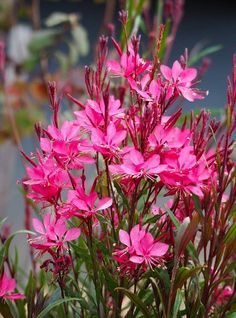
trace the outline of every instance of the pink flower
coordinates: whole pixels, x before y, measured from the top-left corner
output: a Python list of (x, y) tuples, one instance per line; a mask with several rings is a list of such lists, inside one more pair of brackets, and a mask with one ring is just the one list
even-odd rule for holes
[(30, 239), (29, 242), (34, 248), (45, 251), (50, 249), (54, 247), (66, 249), (65, 242), (77, 239), (80, 235), (81, 231), (79, 228), (72, 228), (68, 230), (67, 229), (64, 219), (60, 218), (57, 220), (49, 214), (45, 214), (43, 219), (43, 223), (39, 220), (35, 218), (33, 220), (33, 226), (36, 232), (40, 234), (38, 237)]
[(124, 139), (125, 139), (127, 134), (126, 130), (118, 129), (120, 130), (117, 129), (115, 124), (112, 122), (110, 122), (107, 128), (105, 133), (100, 129), (93, 129), (92, 132), (91, 139), (94, 149), (99, 152), (106, 156), (112, 157), (113, 156), (118, 155), (121, 150), (119, 147)]
[(89, 195), (86, 195), (86, 194), (82, 187), (78, 187), (76, 190), (72, 190), (68, 191), (68, 201), (66, 205), (66, 207), (61, 209), (60, 213), (66, 217), (76, 216), (79, 217), (86, 218), (91, 217), (99, 212), (108, 208), (112, 205), (112, 199), (109, 197), (105, 197), (97, 201), (98, 197), (97, 192), (91, 191)]
[(153, 264), (155, 267), (161, 260), (168, 250), (169, 246), (167, 244), (155, 241), (152, 235), (144, 229), (137, 225), (132, 228), (129, 235), (126, 231), (122, 230), (119, 231), (119, 238), (121, 243), (127, 246), (123, 251), (123, 254), (129, 253), (129, 261), (136, 264), (141, 264), (148, 265), (152, 268)]
[(45, 152), (49, 154), (53, 154), (62, 165), (68, 168), (73, 169), (82, 169), (84, 164), (90, 164), (94, 162), (94, 159), (85, 153), (83, 151), (91, 151), (92, 147), (88, 143), (86, 140), (82, 140), (80, 136), (80, 128), (72, 121), (65, 121), (62, 125), (61, 129), (56, 128), (54, 125), (48, 125), (47, 133), (51, 138), (41, 138), (40, 143), (41, 149)]
[(215, 290), (214, 295), (216, 304), (221, 306), (228, 302), (230, 297), (231, 297), (234, 292), (232, 288), (233, 287), (228, 286), (222, 287), (224, 286), (218, 286)]
[(133, 148), (130, 152), (123, 157), (123, 164), (119, 165), (110, 165), (109, 168), (112, 174), (117, 174), (123, 176), (135, 178), (139, 178), (146, 177), (153, 180), (154, 176), (158, 174), (166, 169), (166, 165), (164, 165), (160, 164), (160, 159), (159, 155), (153, 155), (150, 157), (145, 161), (143, 156), (140, 152)]
[(0, 298), (12, 300), (22, 299), (26, 297), (23, 294), (19, 293), (13, 293), (13, 292), (16, 287), (16, 280), (13, 278), (9, 278), (4, 272), (1, 278), (0, 276)]
[(166, 128), (162, 125), (157, 125), (154, 131), (149, 137), (149, 142), (150, 146), (158, 150), (164, 148), (164, 149), (181, 148), (185, 145), (188, 145), (190, 140), (191, 133), (188, 129), (182, 130), (177, 127), (167, 128)]
[(90, 131), (94, 128), (100, 128), (104, 127), (105, 120), (111, 121), (115, 121), (124, 117), (124, 111), (121, 107), (120, 100), (114, 98), (114, 96), (109, 96), (107, 108), (106, 109), (105, 104), (103, 98), (97, 101), (92, 100), (88, 100), (85, 106), (85, 110), (80, 111), (76, 111), (75, 114), (77, 118), (77, 125), (89, 131)]
[(186, 146), (178, 152), (172, 151), (167, 151), (165, 154), (164, 161), (168, 168), (159, 175), (163, 183), (169, 186), (173, 190), (171, 193), (175, 193), (177, 191), (183, 191), (187, 193), (193, 193), (200, 197), (203, 195), (202, 189), (204, 185), (203, 181), (209, 179), (210, 175), (204, 163), (204, 160), (197, 161), (196, 157), (192, 151), (192, 147)]
[[(122, 53), (120, 57), (120, 61), (118, 62), (114, 60), (108, 60), (107, 63), (107, 67), (109, 71), (113, 74), (118, 76), (122, 76), (126, 78), (132, 78), (139, 75), (149, 68), (150, 64), (150, 62), (146, 62), (137, 54), (134, 51), (132, 44), (130, 44), (128, 48), (128, 53)], [(120, 51), (121, 53), (121, 48)]]
[(196, 88), (191, 88), (192, 84), (193, 85), (192, 81), (196, 78), (197, 74), (197, 70), (193, 68), (187, 68), (186, 66), (185, 70), (177, 60), (173, 64), (172, 68), (167, 67), (169, 66), (161, 65), (160, 69), (162, 74), (164, 77), (169, 83), (169, 88), (174, 90), (175, 88), (180, 96), (181, 95), (188, 100), (192, 102), (196, 99), (204, 99), (203, 95), (202, 95), (198, 93)]
[(47, 201), (53, 204), (57, 200), (60, 195), (62, 188), (68, 181), (68, 174), (60, 168), (54, 159), (50, 158), (42, 158), (38, 155), (39, 160), (39, 164), (32, 167), (27, 167), (27, 171), (29, 179), (23, 182), (23, 183), (31, 187), (31, 192), (29, 197), (35, 200), (40, 201)]

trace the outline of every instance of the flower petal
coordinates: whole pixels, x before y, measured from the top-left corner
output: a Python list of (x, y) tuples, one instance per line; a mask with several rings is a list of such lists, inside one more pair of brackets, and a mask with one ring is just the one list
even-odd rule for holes
[(129, 234), (125, 231), (124, 230), (120, 230), (119, 233), (119, 238), (120, 242), (129, 247), (130, 247), (130, 238)]
[(155, 243), (149, 253), (150, 253), (151, 256), (154, 256), (159, 257), (165, 255), (168, 250), (169, 246), (167, 244), (159, 242)]
[(71, 228), (73, 229), (69, 229), (66, 234), (64, 240), (64, 241), (68, 241), (75, 240), (80, 236), (81, 232), (82, 231), (78, 228)]
[(45, 230), (43, 225), (41, 221), (36, 218), (33, 218), (32, 223), (35, 230), (37, 232), (41, 234), (45, 234)]
[(144, 258), (140, 256), (131, 256), (129, 260), (134, 263), (140, 264), (144, 262)]
[(161, 65), (160, 68), (162, 75), (164, 76), (166, 80), (171, 81), (172, 77), (172, 73), (171, 69), (167, 66), (165, 65)]
[(96, 211), (102, 210), (106, 209), (112, 205), (112, 198), (106, 197), (107, 198), (102, 198), (98, 203)]

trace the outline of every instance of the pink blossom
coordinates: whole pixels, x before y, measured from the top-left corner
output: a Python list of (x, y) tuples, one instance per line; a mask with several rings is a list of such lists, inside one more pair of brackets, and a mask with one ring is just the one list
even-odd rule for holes
[(169, 66), (161, 65), (160, 69), (162, 74), (164, 77), (169, 83), (169, 88), (174, 90), (175, 89), (177, 90), (178, 94), (183, 96), (186, 99), (192, 102), (196, 99), (203, 99), (204, 97), (203, 95), (199, 94), (196, 88), (192, 88), (191, 86), (193, 85), (192, 81), (196, 78), (197, 74), (197, 70), (193, 68), (183, 68), (179, 62), (176, 60), (173, 64), (172, 68), (167, 67)]
[(233, 291), (232, 287), (228, 286), (218, 286), (215, 290), (214, 295), (216, 304), (221, 306), (229, 301), (229, 298), (233, 295), (234, 291)]
[(148, 177), (146, 178), (154, 179), (153, 175), (154, 176), (158, 174), (166, 169), (166, 165), (164, 165), (160, 164), (160, 159), (159, 155), (154, 155), (150, 156), (145, 162), (143, 155), (140, 152), (133, 148), (130, 152), (123, 157), (123, 164), (119, 165), (110, 165), (109, 168), (112, 174), (117, 174), (123, 176), (135, 178)]
[(119, 236), (120, 242), (126, 246), (126, 248), (122, 250), (123, 254), (129, 253), (129, 261), (136, 264), (140, 264), (149, 265), (150, 267), (155, 266), (160, 262), (163, 257), (166, 253), (169, 247), (167, 244), (155, 241), (152, 235), (144, 229), (137, 225), (132, 228), (129, 235), (126, 231), (122, 230), (119, 231)]
[(108, 104), (106, 110), (105, 104), (103, 98), (97, 101), (91, 100), (87, 100), (87, 103), (85, 105), (85, 110), (80, 111), (76, 111), (75, 114), (77, 118), (77, 124), (82, 127), (88, 131), (90, 131), (94, 128), (100, 128), (104, 127), (105, 120), (111, 121), (115, 121), (119, 119), (124, 117), (124, 111), (121, 107), (120, 100), (115, 99), (111, 94), (108, 99)]
[(63, 208), (61, 209), (60, 213), (66, 217), (68, 217), (75, 216), (85, 218), (91, 217), (99, 212), (108, 208), (112, 205), (112, 199), (109, 197), (105, 197), (97, 201), (98, 197), (97, 192), (91, 191), (88, 196), (83, 189), (83, 188), (78, 186), (76, 190), (69, 190), (68, 193), (68, 198), (67, 205)]
[(175, 191), (183, 191), (187, 193), (193, 193), (198, 196), (202, 197), (203, 193), (202, 190), (204, 185), (203, 181), (209, 179), (210, 175), (204, 164), (204, 161), (197, 161), (196, 157), (192, 151), (192, 147), (186, 146), (178, 152), (174, 151), (170, 151), (165, 153), (164, 163), (169, 167), (159, 175), (163, 183), (167, 185)]
[(191, 134), (189, 130), (188, 129), (182, 130), (177, 127), (167, 128), (166, 128), (162, 125), (157, 125), (154, 131), (149, 137), (149, 142), (150, 146), (158, 150), (162, 148), (167, 149), (177, 148), (181, 148), (185, 145), (188, 145), (190, 141)]
[(57, 166), (57, 164), (51, 159), (47, 158), (47, 159), (41, 162), (38, 166), (34, 167), (27, 167), (27, 172), (30, 178), (26, 181), (24, 181), (24, 184), (31, 186), (32, 192), (30, 196), (32, 199), (39, 200), (46, 200), (50, 202), (56, 200), (60, 194), (61, 189), (63, 184), (65, 184), (65, 180), (68, 178), (65, 172)]
[(92, 132), (91, 139), (94, 149), (104, 155), (111, 157), (115, 155), (118, 155), (121, 150), (119, 146), (120, 146), (122, 142), (126, 137), (127, 133), (126, 130), (121, 129), (117, 129), (115, 124), (112, 122), (110, 122), (107, 128), (105, 133), (100, 129), (93, 129)]
[(151, 63), (145, 61), (137, 54), (134, 51), (132, 44), (130, 44), (128, 48), (128, 53), (122, 53), (120, 57), (120, 63), (115, 60), (108, 60), (107, 63), (107, 67), (110, 72), (115, 75), (120, 76), (127, 78), (131, 78), (139, 75), (149, 68), (150, 64)]
[(31, 192), (29, 197), (35, 200), (40, 201), (44, 200), (53, 203), (57, 200), (60, 195), (62, 188), (68, 181), (68, 174), (59, 167), (56, 161), (52, 158), (42, 158), (38, 155), (39, 160), (39, 164), (32, 167), (28, 167), (26, 168), (28, 176), (29, 176), (28, 180), (24, 181), (23, 183), (31, 187)]
[(26, 297), (23, 294), (19, 293), (13, 293), (16, 287), (16, 280), (13, 278), (9, 278), (6, 273), (2, 273), (4, 274), (0, 277), (0, 298), (12, 300), (22, 299)]
[(94, 162), (94, 160), (91, 156), (87, 155), (85, 151), (91, 151), (92, 147), (88, 143), (86, 140), (82, 140), (80, 136), (80, 128), (72, 121), (65, 121), (62, 125), (61, 129), (56, 128), (54, 125), (48, 125), (47, 133), (51, 138), (40, 138), (40, 145), (42, 150), (47, 153), (50, 154), (54, 153), (54, 155), (61, 164), (68, 168), (75, 169), (82, 169), (84, 164), (90, 164)]
[(66, 249), (65, 242), (77, 239), (80, 235), (81, 231), (79, 228), (72, 228), (67, 230), (66, 224), (64, 219), (60, 218), (56, 220), (55, 218), (49, 214), (45, 214), (44, 219), (43, 217), (43, 222), (35, 218), (33, 220), (33, 226), (36, 232), (40, 234), (38, 237), (30, 239), (29, 241), (32, 246), (37, 249), (45, 251), (49, 249), (54, 247)]

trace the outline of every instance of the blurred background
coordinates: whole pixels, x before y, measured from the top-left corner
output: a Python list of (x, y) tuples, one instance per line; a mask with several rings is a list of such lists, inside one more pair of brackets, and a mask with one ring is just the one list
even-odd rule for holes
[[(195, 104), (186, 103), (186, 110), (195, 109), (205, 107), (220, 115), (226, 102), (226, 77), (231, 74), (232, 60), (233, 55), (236, 50), (236, 1), (230, 0), (219, 1), (163, 0), (156, 1), (142, 0), (65, 0), (61, 1), (55, 0), (0, 0), (0, 139), (0, 218), (6, 217), (12, 231), (17, 229), (31, 227), (27, 222), (27, 209), (25, 204), (26, 200), (21, 186), (17, 184), (17, 180), (21, 180), (25, 175), (25, 170), (19, 150), (23, 148), (26, 153), (34, 151), (37, 144), (34, 132), (34, 122), (40, 122), (45, 125), (50, 122), (50, 111), (47, 100), (47, 81), (52, 80), (57, 81), (59, 90), (63, 92), (68, 92), (77, 98), (83, 99), (85, 95), (83, 76), (84, 64), (93, 64), (96, 53), (96, 44), (100, 34), (112, 35), (119, 39), (121, 34), (121, 28), (118, 19), (119, 10), (128, 8), (132, 22), (131, 31), (140, 31), (144, 40), (143, 53), (148, 56), (154, 44), (154, 39), (158, 34), (159, 26), (162, 22), (166, 24), (166, 44), (163, 55), (163, 63), (170, 64), (184, 53), (185, 48), (189, 48), (189, 63), (199, 68), (201, 76), (201, 88), (209, 91), (209, 95), (206, 99)], [(63, 111), (63, 116), (69, 118), (70, 114), (66, 107)]]

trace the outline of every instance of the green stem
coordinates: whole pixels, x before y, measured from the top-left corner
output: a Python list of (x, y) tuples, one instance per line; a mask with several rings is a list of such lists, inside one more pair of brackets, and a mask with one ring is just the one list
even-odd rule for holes
[(90, 253), (92, 263), (93, 277), (93, 281), (95, 289), (96, 295), (97, 306), (97, 310), (98, 318), (102, 318), (101, 311), (101, 297), (100, 290), (101, 290), (98, 278), (98, 271), (96, 261), (95, 263), (96, 256), (94, 252), (92, 236), (92, 224), (90, 219), (87, 224), (88, 226), (89, 235), (88, 238), (88, 245)]

